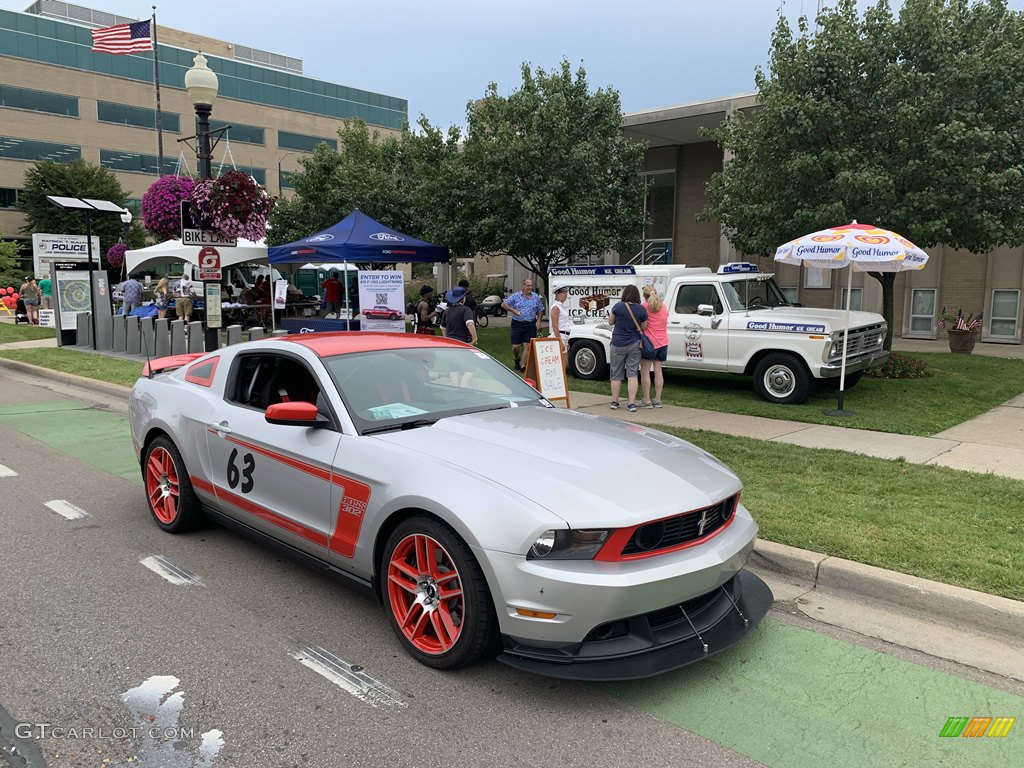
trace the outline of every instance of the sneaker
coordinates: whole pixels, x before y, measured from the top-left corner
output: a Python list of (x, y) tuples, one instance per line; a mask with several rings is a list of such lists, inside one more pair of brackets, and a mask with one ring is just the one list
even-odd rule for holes
[(620, 405), (619, 401), (612, 401), (610, 404), (610, 409), (615, 410), (619, 409)]
[(655, 407), (649, 402), (645, 401), (640, 401), (642, 402), (638, 403), (638, 408), (639, 408), (647, 409)]
[(663, 406), (662, 402), (659, 400), (653, 400), (651, 403), (651, 407), (654, 408), (662, 408)]
[(636, 413), (638, 409), (637, 410), (637, 405), (634, 403), (630, 403), (628, 404), (627, 405), (627, 410), (632, 413)]

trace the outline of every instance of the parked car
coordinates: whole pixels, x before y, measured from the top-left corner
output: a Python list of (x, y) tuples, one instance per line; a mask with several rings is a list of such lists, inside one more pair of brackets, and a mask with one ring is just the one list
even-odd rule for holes
[(743, 639), (766, 613), (773, 597), (762, 581), (744, 569), (759, 529), (740, 500), (741, 482), (722, 462), (695, 445), (659, 431), (587, 413), (555, 408), (527, 382), (477, 348), (442, 337), (364, 332), (303, 334), (233, 345), (214, 352), (154, 359), (134, 386), (130, 399), (131, 433), (144, 478), (146, 502), (157, 526), (170, 533), (185, 533), (207, 516), (256, 538), (272, 541), (312, 564), (371, 590), (380, 600), (399, 641), (413, 657), (430, 666), (448, 670), (494, 655), (513, 667), (556, 677), (583, 679), (624, 679), (650, 676), (708, 657)]

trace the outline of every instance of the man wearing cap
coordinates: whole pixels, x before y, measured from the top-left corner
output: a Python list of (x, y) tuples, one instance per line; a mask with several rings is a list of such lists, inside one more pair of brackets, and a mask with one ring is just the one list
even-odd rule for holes
[(433, 294), (433, 288), (428, 285), (422, 285), (419, 292), (421, 297), (416, 309), (416, 324), (415, 333), (426, 335), (435, 335), (435, 331), (433, 327), (433, 321), (437, 314), (436, 310), (432, 310), (430, 306), (430, 300)]
[(511, 325), (511, 339), (516, 371), (522, 371), (521, 356), (523, 345), (528, 344), (532, 338), (536, 337), (540, 329), (544, 307), (543, 300), (533, 290), (533, 280), (527, 277), (523, 282), (523, 289), (507, 297), (501, 306), (512, 315)]
[(465, 288), (458, 287), (446, 293), (446, 299), (449, 305), (444, 314), (443, 335), (467, 343), (476, 344), (478, 339), (476, 330), (474, 313), (466, 304), (467, 292)]
[(564, 304), (569, 288), (565, 286), (558, 286), (554, 292), (555, 300), (552, 305), (549, 317), (550, 336), (560, 339), (564, 351), (567, 351), (569, 334), (571, 329), (571, 319), (568, 308)]

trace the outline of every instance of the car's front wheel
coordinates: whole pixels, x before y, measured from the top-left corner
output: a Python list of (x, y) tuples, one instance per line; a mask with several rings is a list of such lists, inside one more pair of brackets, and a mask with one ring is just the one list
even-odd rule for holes
[(608, 365), (605, 359), (604, 348), (599, 342), (592, 340), (583, 340), (571, 343), (569, 354), (569, 370), (577, 378), (588, 380), (600, 380), (608, 377)]
[(410, 654), (419, 661), (434, 668), (449, 669), (467, 665), (496, 652), (498, 636), (497, 622), (483, 574), (469, 548), (449, 525), (427, 516), (416, 516), (401, 523), (390, 536), (384, 549), (381, 566), (385, 607), (394, 631)]
[(195, 527), (201, 520), (200, 502), (196, 496), (184, 463), (174, 443), (167, 436), (160, 436), (151, 442), (147, 448), (143, 464), (143, 474), (149, 508), (157, 524), (164, 530), (171, 533), (183, 533)]
[(758, 363), (754, 370), (753, 379), (755, 389), (760, 397), (766, 401), (781, 404), (797, 404), (806, 401), (811, 391), (812, 381), (810, 373), (798, 356), (780, 352), (767, 355)]

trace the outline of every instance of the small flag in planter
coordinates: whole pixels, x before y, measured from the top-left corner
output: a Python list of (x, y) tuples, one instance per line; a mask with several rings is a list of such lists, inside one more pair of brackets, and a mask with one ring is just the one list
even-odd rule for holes
[(93, 46), (91, 52), (105, 52), (118, 55), (148, 51), (153, 50), (151, 35), (151, 20), (146, 20), (133, 23), (92, 30)]

